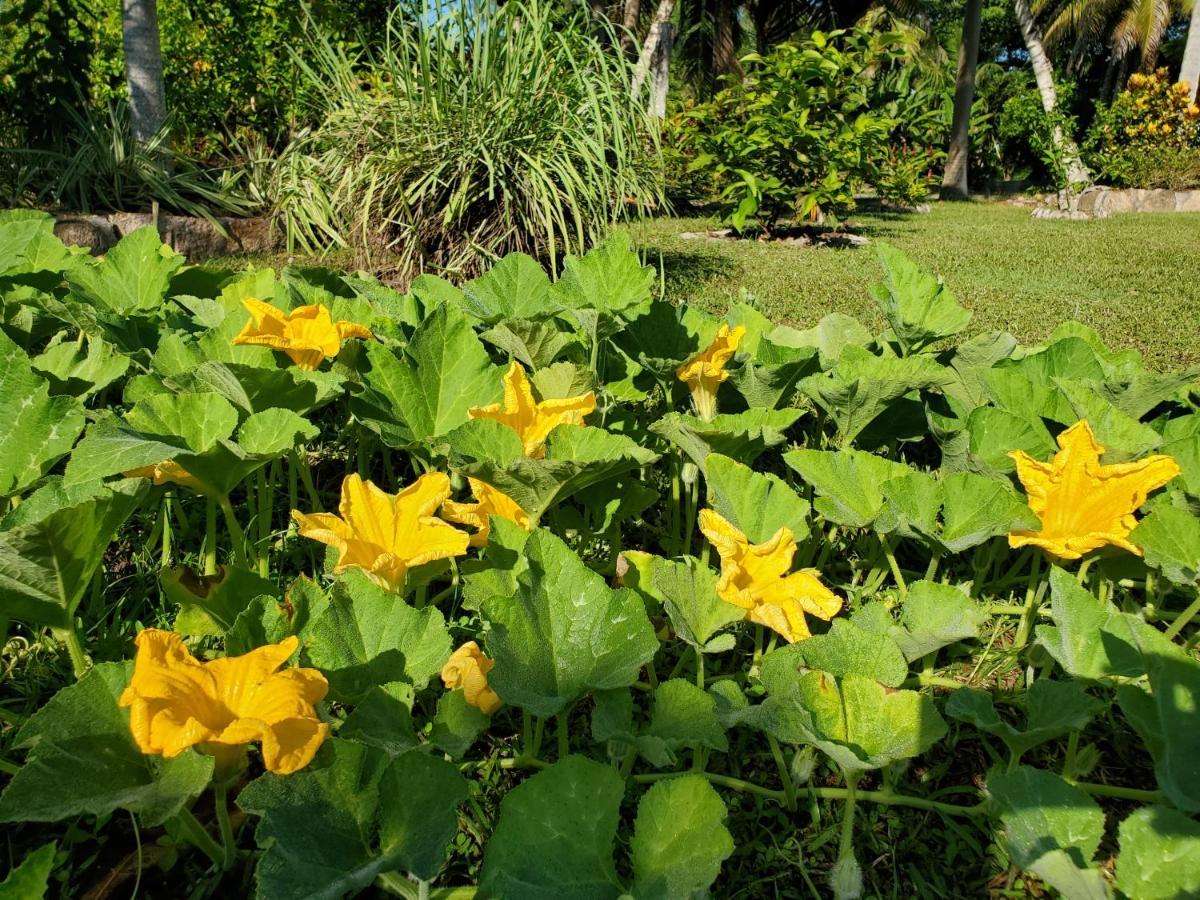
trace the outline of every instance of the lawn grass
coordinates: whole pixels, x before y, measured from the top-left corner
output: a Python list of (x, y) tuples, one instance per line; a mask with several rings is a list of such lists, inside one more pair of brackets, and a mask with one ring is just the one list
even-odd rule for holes
[[(1095, 328), (1112, 347), (1140, 349), (1151, 367), (1167, 370), (1200, 364), (1200, 214), (1129, 214), (1102, 220), (1076, 221), (1032, 219), (1029, 209), (991, 202), (934, 205), (928, 214), (862, 213), (850, 217), (854, 230), (874, 241), (889, 241), (942, 277), (958, 299), (975, 313), (971, 331), (1007, 330), (1026, 344), (1044, 339), (1062, 320), (1075, 319)], [(870, 326), (881, 327), (882, 319), (866, 289), (881, 276), (873, 248), (795, 247), (773, 242), (684, 240), (678, 235), (717, 226), (715, 221), (702, 218), (660, 218), (635, 225), (631, 232), (653, 266), (661, 265), (668, 297), (720, 312), (745, 290), (756, 296), (759, 308), (774, 321), (807, 326), (832, 310), (851, 314)]]

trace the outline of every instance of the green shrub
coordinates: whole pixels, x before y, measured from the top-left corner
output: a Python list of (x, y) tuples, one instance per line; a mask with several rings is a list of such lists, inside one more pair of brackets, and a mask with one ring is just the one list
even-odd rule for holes
[(1115, 98), (1112, 104), (1100, 108), (1089, 132), (1087, 144), (1093, 164), (1105, 178), (1119, 185), (1147, 188), (1185, 189), (1200, 186), (1200, 107), (1190, 101), (1187, 84), (1171, 82), (1164, 68), (1149, 74), (1138, 73), (1130, 77), (1126, 89)]
[(477, 9), (460, 8), (438, 21), (422, 15), (415, 22), (393, 17), (384, 47), (354, 54), (323, 39), (307, 49), (318, 61), (305, 67), (317, 125), (295, 139), (281, 159), (276, 191), (280, 214), (290, 245), (310, 249), (346, 244), (362, 251), (384, 251), (404, 273), (432, 267), (471, 275), (488, 259), (517, 250), (554, 260), (591, 242), (615, 219), (662, 198), (656, 126), (628, 97), (629, 63), (585, 28), (580, 14), (564, 15), (537, 1)]
[(816, 32), (803, 41), (779, 45), (766, 55), (751, 54), (744, 59), (747, 69), (744, 81), (734, 82), (711, 101), (685, 113), (685, 146), (695, 152), (694, 169), (710, 168), (718, 179), (724, 216), (739, 232), (756, 226), (771, 230), (783, 217), (843, 216), (854, 207), (854, 192), (869, 173), (872, 158), (884, 148), (892, 122), (871, 110), (870, 92), (873, 67), (894, 52), (891, 35), (852, 31)]

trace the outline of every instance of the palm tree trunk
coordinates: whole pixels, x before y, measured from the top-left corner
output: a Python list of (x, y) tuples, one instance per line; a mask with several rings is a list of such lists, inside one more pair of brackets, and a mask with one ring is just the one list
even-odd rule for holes
[(639, 98), (652, 64), (659, 52), (659, 46), (670, 25), (670, 20), (674, 12), (675, 0), (661, 0), (640, 53), (632, 79), (631, 97), (635, 103)]
[(669, 71), (673, 40), (673, 32), (672, 23), (668, 21), (663, 26), (654, 59), (651, 77), (650, 99), (649, 108), (652, 115), (660, 119), (665, 118), (666, 112), (667, 97), (669, 86)]
[(623, 29), (621, 37), (621, 49), (624, 54), (630, 54), (635, 46), (637, 25), (640, 17), (640, 0), (625, 0), (623, 22)]
[(940, 197), (944, 200), (953, 199), (964, 200), (968, 198), (969, 138), (970, 116), (974, 98), (981, 25), (982, 0), (967, 0), (963, 22), (962, 38), (959, 50), (951, 134)]
[(1193, 6), (1181, 67), (1180, 80), (1188, 82), (1190, 86), (1190, 100), (1194, 103), (1197, 97), (1198, 82), (1200, 82), (1200, 0), (1196, 1)]
[(722, 76), (739, 74), (741, 70), (737, 52), (737, 20), (738, 4), (737, 0), (718, 0), (714, 5), (713, 37), (711, 75), (715, 85)]
[[(1054, 114), (1057, 104), (1052, 65), (1046, 53), (1040, 29), (1035, 22), (1028, 0), (1014, 0), (1014, 11), (1027, 49), (1044, 110), (1048, 114)], [(1090, 174), (1080, 157), (1078, 149), (1073, 140), (1057, 124), (1053, 127), (1052, 139), (1067, 171), (1067, 179), (1070, 184), (1084, 183), (1090, 180)]]
[(127, 81), (130, 102), (132, 131), (136, 140), (144, 144), (151, 140), (162, 128), (166, 119), (166, 106), (156, 0), (122, 0), (122, 29)]

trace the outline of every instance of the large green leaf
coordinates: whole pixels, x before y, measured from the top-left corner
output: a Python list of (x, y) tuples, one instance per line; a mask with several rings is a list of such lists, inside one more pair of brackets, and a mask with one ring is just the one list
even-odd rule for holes
[(722, 726), (716, 717), (714, 699), (701, 688), (689, 681), (677, 678), (661, 682), (655, 690), (652, 716), (645, 734), (661, 740), (670, 751), (674, 752), (683, 747), (693, 748), (703, 746), (721, 752), (728, 751), (728, 743)]
[(955, 691), (946, 704), (946, 714), (954, 718), (969, 722), (979, 729), (1000, 738), (1016, 758), (1036, 746), (1062, 736), (1071, 731), (1082, 731), (1099, 709), (1099, 702), (1088, 695), (1081, 683), (1070, 681), (1054, 681), (1042, 679), (1035, 682), (1025, 696), (1027, 709), (1025, 727), (1019, 728), (1000, 718), (991, 693), (966, 687)]
[(1143, 549), (1147, 564), (1158, 569), (1170, 580), (1179, 584), (1194, 584), (1200, 575), (1200, 519), (1187, 510), (1176, 507), (1165, 498), (1152, 504), (1151, 513), (1141, 520), (1130, 536), (1130, 540)]
[(264, 595), (277, 599), (278, 592), (273, 582), (263, 578), (256, 573), (230, 566), (219, 566), (213, 575), (201, 575), (186, 564), (163, 571), (160, 575), (160, 583), (166, 598), (179, 607), (173, 626), (180, 634), (200, 636), (222, 636), (232, 628), (239, 615), (257, 598)]
[(486, 847), (478, 890), (481, 897), (519, 897), (523, 900), (614, 900), (623, 893), (612, 858), (624, 783), (613, 767), (571, 755), (540, 772), (509, 792), (501, 802), (499, 822)]
[(651, 267), (642, 265), (626, 232), (617, 231), (602, 243), (595, 246), (582, 257), (568, 255), (565, 260), (563, 274), (553, 288), (554, 297), (565, 307), (575, 310), (593, 310), (603, 315), (631, 318), (649, 308), (655, 273)]
[(710, 643), (714, 635), (729, 625), (744, 618), (745, 610), (721, 599), (716, 592), (717, 573), (693, 557), (671, 560), (647, 555), (648, 591), (662, 603), (679, 638), (703, 651), (716, 652), (729, 648), (718, 642), (715, 646)]
[(697, 466), (702, 466), (710, 453), (718, 453), (748, 465), (753, 463), (766, 449), (780, 445), (785, 441), (784, 433), (804, 414), (799, 410), (752, 409), (741, 413), (716, 415), (710, 422), (693, 416), (675, 412), (668, 413), (650, 426), (650, 430), (662, 436), (681, 449)]
[(56, 851), (56, 846), (52, 841), (27, 854), (21, 862), (10, 870), (4, 881), (0, 883), (0, 900), (42, 900), (46, 895), (49, 885), (50, 876), (54, 866)]
[(1087, 420), (1100, 444), (1105, 447), (1105, 462), (1121, 462), (1139, 458), (1158, 448), (1162, 441), (1161, 436), (1152, 428), (1124, 412), (1086, 385), (1064, 379), (1056, 379), (1056, 383), (1070, 404), (1076, 420)]
[(1116, 866), (1116, 885), (1126, 896), (1140, 900), (1178, 900), (1182, 898), (1200, 896), (1200, 823), (1169, 807), (1154, 806), (1136, 810), (1121, 823), (1119, 831), (1120, 854)]
[(940, 541), (948, 552), (957, 553), (979, 545), (994, 537), (1018, 530), (1037, 530), (1041, 523), (1029, 508), (1026, 499), (1014, 490), (1009, 482), (970, 473), (952, 473), (943, 478), (943, 523)]
[(787, 326), (778, 326), (766, 336), (771, 342), (782, 347), (799, 348), (813, 347), (818, 350), (821, 368), (828, 370), (834, 367), (845, 349), (852, 346), (863, 347), (871, 343), (872, 339), (870, 331), (855, 319), (842, 313), (826, 314), (812, 329), (800, 330)]
[(718, 321), (697, 308), (684, 304), (676, 305), (664, 300), (655, 300), (646, 312), (631, 321), (613, 337), (613, 342), (637, 363), (668, 383), (674, 382), (676, 369), (682, 363), (704, 349), (711, 341), (718, 328)]
[(762, 660), (763, 680), (774, 684), (785, 684), (805, 669), (819, 670), (837, 676), (855, 675), (867, 677), (890, 687), (898, 687), (908, 675), (908, 664), (899, 647), (887, 634), (867, 630), (846, 619), (834, 619), (829, 632), (777, 649)]
[(700, 774), (684, 776), (656, 783), (643, 796), (639, 802), (631, 848), (634, 879), (633, 896), (640, 900), (680, 900), (705, 895), (719, 874), (721, 865), (734, 851), (734, 840), (724, 824), (727, 814), (726, 806), (714, 788)]
[(169, 441), (177, 438), (193, 453), (202, 453), (212, 448), (220, 441), (231, 437), (238, 423), (238, 412), (224, 397), (214, 392), (180, 394), (165, 393), (152, 396), (135, 404), (126, 417), (131, 427), (144, 434)]
[(66, 339), (64, 331), (52, 341), (41, 354), (32, 360), (33, 368), (51, 379), (54, 393), (86, 398), (104, 389), (125, 374), (130, 362), (129, 357), (115, 350), (113, 346), (99, 337), (92, 337), (86, 341), (86, 350), (79, 342)]
[(545, 459), (517, 456), (503, 462), (490, 459), (463, 463), (458, 466), (462, 473), (490, 484), (511, 497), (536, 522), (554, 505), (586, 487), (649, 464), (658, 458), (657, 454), (642, 447), (628, 437), (610, 433), (600, 428), (565, 425), (554, 429), (547, 440)]
[(482, 340), (498, 348), (510, 357), (520, 360), (526, 367), (535, 372), (554, 363), (560, 356), (567, 355), (572, 348), (582, 348), (582, 344), (573, 334), (563, 331), (555, 323), (528, 320), (508, 319), (497, 324), (480, 335)]
[(785, 461), (813, 487), (818, 496), (813, 507), (827, 520), (835, 524), (854, 527), (866, 527), (873, 524), (884, 508), (883, 484), (891, 479), (909, 474), (912, 470), (907, 466), (864, 451), (852, 450), (823, 451), (803, 449), (785, 453)]
[(467, 798), (466, 782), (452, 764), (425, 754), (408, 752), (393, 760), (381, 751), (348, 741), (333, 739), (309, 768), (289, 776), (266, 774), (246, 787), (238, 797), (239, 807), (260, 817), (255, 836), (264, 851), (257, 868), (257, 896), (281, 900), (343, 897), (370, 885), (380, 874), (400, 870), (427, 881), (435, 877), (447, 854), (447, 846), (457, 829), (457, 807)]
[(1004, 830), (1004, 844), (1014, 864), (1035, 874), (1073, 900), (1104, 900), (1108, 895), (1102, 873), (1091, 864), (1104, 832), (1104, 813), (1088, 795), (1047, 771), (1021, 766), (1011, 771), (988, 778), (988, 787)]
[(793, 665), (777, 665), (763, 671), (763, 683), (769, 693), (766, 702), (739, 713), (739, 717), (787, 743), (813, 744), (849, 772), (883, 767), (895, 761), (919, 755), (943, 737), (947, 730), (930, 697), (908, 690), (890, 690), (871, 678), (853, 674), (838, 678), (822, 671), (809, 671), (799, 674)]
[(0, 221), (0, 277), (35, 273), (41, 271), (60, 272), (67, 264), (71, 256), (63, 244), (54, 234), (55, 218), (41, 211), (29, 210), (6, 210)]
[(1105, 375), (1104, 369), (1091, 346), (1081, 338), (1070, 336), (1054, 342), (1042, 350), (1002, 361), (982, 374), (982, 378), (989, 395), (999, 407), (1026, 421), (1047, 419), (1064, 424), (1072, 424), (1076, 418), (1073, 408), (1055, 380), (1064, 379), (1081, 382), (1100, 381)]
[(483, 604), (484, 615), (491, 627), (485, 640), (495, 665), (488, 682), (505, 701), (540, 716), (554, 715), (587, 692), (626, 686), (636, 681), (641, 666), (652, 658), (659, 645), (640, 598), (631, 589), (610, 589), (599, 575), (589, 569), (565, 543), (548, 531), (538, 530), (530, 536), (523, 549), (528, 568), (518, 575), (515, 595), (492, 597)]
[(939, 279), (923, 270), (903, 252), (885, 242), (877, 245), (877, 253), (885, 275), (885, 284), (873, 286), (872, 293), (905, 353), (917, 352), (937, 341), (965, 330), (973, 314), (962, 307)]
[(73, 290), (89, 301), (118, 314), (144, 313), (156, 311), (166, 298), (172, 275), (184, 264), (184, 258), (162, 243), (156, 230), (151, 227), (143, 227), (125, 236), (101, 259), (80, 259), (67, 272), (67, 279)]
[(497, 262), (489, 271), (462, 286), (463, 308), (486, 323), (493, 324), (513, 319), (537, 320), (554, 314), (561, 308), (551, 295), (551, 282), (542, 265), (525, 253), (510, 253)]
[(126, 479), (74, 505), (48, 511), (44, 518), (27, 522), (0, 533), (0, 618), (15, 619), (31, 624), (64, 628), (72, 625), (76, 608), (90, 586), (109, 544), (121, 526), (138, 506), (145, 495), (145, 482)]
[[(764, 338), (759, 345), (758, 356), (733, 372), (731, 382), (749, 408), (775, 409), (786, 406), (795, 394), (797, 385), (801, 379), (816, 372), (819, 366), (818, 351), (814, 348), (793, 348), (781, 347)], [(772, 360), (767, 363), (762, 357)]]
[(1138, 632), (1147, 627), (1144, 623), (1118, 611), (1112, 604), (1098, 599), (1077, 583), (1076, 578), (1065, 570), (1054, 566), (1050, 573), (1052, 625), (1038, 625), (1036, 631), (1037, 641), (1070, 676), (1090, 680), (1105, 680), (1140, 676), (1145, 670)]
[(465, 315), (449, 305), (435, 310), (421, 325), (409, 346), (398, 355), (380, 343), (373, 343), (366, 349), (371, 368), (365, 376), (366, 391), (359, 398), (358, 413), (369, 420), (403, 426), (415, 440), (425, 440), (443, 435), (467, 421), (469, 408), (490, 404), (501, 397), (503, 371), (492, 364), (487, 352)]
[(944, 367), (928, 356), (898, 357), (878, 356), (861, 347), (853, 345), (846, 347), (834, 368), (822, 374), (808, 376), (799, 382), (799, 389), (821, 407), (837, 426), (839, 445), (847, 446), (869, 425), (893, 403), (907, 394), (943, 383), (947, 377)]
[(777, 476), (757, 472), (731, 458), (715, 453), (708, 456), (704, 465), (708, 504), (745, 534), (752, 543), (766, 542), (781, 526), (790, 529), (797, 541), (803, 541), (809, 534), (808, 520), (811, 507), (787, 483)]
[(89, 671), (80, 681), (60, 691), (21, 727), (14, 746), (30, 750), (25, 764), (0, 794), (0, 822), (56, 821), (83, 814), (106, 816), (119, 808), (137, 813), (141, 824), (150, 827), (164, 823), (207, 787), (213, 771), (213, 758), (189, 750), (171, 760), (142, 753), (133, 740), (128, 712), (118, 707), (118, 700), (132, 674), (133, 663), (101, 663)]
[(966, 425), (969, 436), (969, 453), (985, 472), (1010, 473), (1015, 470), (1015, 464), (1008, 455), (1011, 451), (1021, 449), (1036, 459), (1047, 459), (1057, 450), (1056, 444), (1040, 418), (1028, 418), (996, 407), (980, 407), (969, 414)]
[(976, 637), (987, 616), (983, 608), (956, 586), (922, 580), (910, 584), (901, 611), (900, 624), (889, 629), (889, 635), (900, 648), (908, 661), (912, 662), (952, 643)]
[(49, 382), (34, 371), (26, 354), (4, 333), (0, 331), (0, 407), (5, 425), (0, 440), (0, 497), (24, 490), (45, 473), (56, 461), (69, 452), (84, 426), (84, 415), (80, 403), (71, 396), (49, 397)]
[(441, 612), (432, 606), (417, 611), (397, 594), (384, 590), (357, 573), (350, 572), (339, 578), (334, 587), (328, 606), (312, 625), (306, 649), (309, 659), (328, 676), (332, 699), (353, 703), (358, 702), (376, 685), (392, 682), (405, 682), (422, 689), (439, 672), (451, 653), (451, 641)]

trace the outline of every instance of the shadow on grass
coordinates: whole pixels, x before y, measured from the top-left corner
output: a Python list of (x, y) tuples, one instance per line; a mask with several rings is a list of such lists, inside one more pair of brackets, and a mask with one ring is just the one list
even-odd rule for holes
[(669, 297), (675, 293), (698, 291), (715, 282), (739, 278), (743, 272), (743, 266), (736, 260), (731, 258), (718, 246), (706, 244), (691, 251), (662, 250), (650, 253), (647, 263), (660, 271)]

